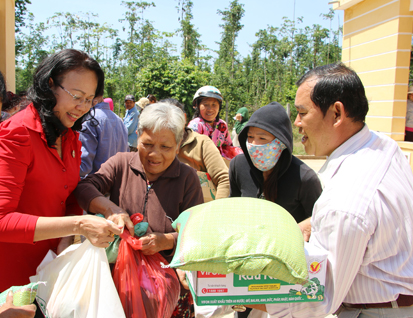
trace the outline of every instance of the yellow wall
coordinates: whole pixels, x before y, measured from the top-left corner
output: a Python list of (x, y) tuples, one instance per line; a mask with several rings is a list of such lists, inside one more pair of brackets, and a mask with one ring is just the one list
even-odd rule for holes
[(4, 76), (6, 81), (7, 89), (11, 91), (15, 92), (15, 36), (14, 32), (15, 16), (14, 10), (15, 6), (15, 0), (0, 0), (0, 70)]
[(356, 71), (363, 82), (370, 105), (370, 110), (367, 116), (366, 121), (370, 129), (382, 132), (401, 142), (404, 138), (404, 131), (409, 72), (411, 44), (413, 25), (413, 12), (409, 11), (410, 5), (410, 0), (372, 0), (354, 1), (342, 1), (341, 6), (348, 6), (344, 11), (344, 17), (342, 57), (342, 61)]
[(343, 44), (342, 49), (342, 61), (356, 71), (364, 84), (369, 102), (369, 110), (366, 121), (370, 129), (384, 133), (395, 139), (408, 158), (413, 169), (413, 143), (403, 141), (404, 135), (407, 92), (408, 88), (411, 47), (413, 24), (413, 14), (410, 10), (410, 0), (338, 0), (333, 5), (334, 9), (344, 10)]

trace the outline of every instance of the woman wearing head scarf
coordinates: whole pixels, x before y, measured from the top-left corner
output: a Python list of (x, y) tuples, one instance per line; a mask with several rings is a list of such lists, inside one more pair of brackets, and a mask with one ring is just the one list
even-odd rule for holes
[(273, 102), (255, 111), (238, 137), (244, 153), (234, 158), (230, 164), (230, 197), (253, 197), (266, 199), (280, 205), (292, 215), (298, 223), (312, 216), (313, 205), (321, 193), (321, 185), (315, 172), (299, 159), (292, 155), (293, 149), (293, 139), (291, 123), (284, 108), (279, 103)]
[(240, 133), (247, 123), (249, 118), (249, 116), (248, 109), (245, 107), (241, 107), (237, 112), (235, 117), (235, 123), (234, 127), (237, 135), (240, 134)]
[[(310, 218), (314, 204), (320, 195), (322, 190), (319, 179), (313, 170), (300, 160), (292, 155), (293, 149), (293, 137), (291, 123), (284, 108), (279, 103), (273, 102), (255, 111), (239, 135), (239, 141), (244, 154), (238, 155), (231, 161), (229, 174), (230, 178), (230, 197), (252, 197), (265, 199), (273, 202), (281, 206), (291, 214), (299, 225), (303, 233), (305, 240), (309, 239)], [(246, 318), (252, 309), (248, 309), (244, 312), (237, 313), (239, 318)]]

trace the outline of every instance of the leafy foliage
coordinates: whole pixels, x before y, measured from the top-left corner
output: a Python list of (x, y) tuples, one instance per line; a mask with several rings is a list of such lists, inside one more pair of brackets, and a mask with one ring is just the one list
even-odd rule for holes
[(192, 104), (192, 99), (199, 87), (206, 85), (210, 82), (211, 74), (194, 65), (189, 59), (177, 60), (165, 60), (153, 62), (139, 72), (136, 82), (138, 96), (146, 96), (150, 94), (156, 95), (158, 99), (169, 98), (174, 98), (182, 102), (185, 106), (189, 118), (193, 114)]
[(25, 16), (27, 12), (27, 4), (31, 4), (31, 0), (15, 0), (15, 32), (18, 33), (20, 32), (20, 28), (25, 26)]
[[(198, 88), (205, 85), (213, 85), (220, 89), (224, 98), (224, 107), (220, 118), (226, 118), (230, 127), (234, 124), (232, 118), (238, 108), (245, 106), (252, 112), (262, 106), (276, 100), (283, 105), (293, 105), (296, 91), (295, 82), (307, 71), (317, 66), (340, 61), (341, 57), (341, 49), (339, 43), (341, 28), (334, 30), (331, 25), (334, 18), (333, 9), (319, 17), (330, 22), (330, 28), (325, 28), (318, 24), (303, 27), (303, 17), (292, 21), (285, 16), (277, 27), (269, 25), (264, 29), (257, 30), (255, 42), (251, 44), (251, 53), (244, 57), (237, 51), (238, 36), (243, 27), (242, 19), (246, 13), (243, 4), (236, 0), (231, 0), (227, 9), (216, 11), (222, 18), (222, 31), (216, 58), (208, 55), (209, 49), (201, 44), (201, 36), (194, 25), (192, 10), (195, 2), (188, 0), (177, 0), (178, 19), (180, 23), (179, 30), (164, 32), (156, 29), (151, 21), (145, 18), (146, 10), (156, 10), (155, 2), (122, 1), (125, 11), (122, 19), (123, 31), (127, 31), (127, 39), (120, 39), (118, 30), (105, 23), (100, 23), (98, 15), (90, 12), (86, 13), (58, 12), (44, 22), (34, 24), (33, 15), (27, 11), (26, 5), (32, 0), (16, 0), (16, 77), (17, 91), (25, 90), (31, 85), (33, 73), (41, 60), (50, 53), (66, 48), (76, 48), (87, 52), (99, 62), (105, 73), (105, 96), (109, 96), (114, 100), (115, 112), (122, 116), (124, 110), (123, 101), (125, 94), (134, 94), (137, 99), (150, 93), (160, 99), (168, 97), (176, 98), (185, 104), (188, 115), (192, 114), (192, 98)], [(177, 48), (169, 41), (176, 33), (182, 37), (181, 54), (176, 56)], [(292, 122), (296, 115), (295, 107), (290, 107)], [(45, 35), (47, 30), (54, 30), (50, 37)]]

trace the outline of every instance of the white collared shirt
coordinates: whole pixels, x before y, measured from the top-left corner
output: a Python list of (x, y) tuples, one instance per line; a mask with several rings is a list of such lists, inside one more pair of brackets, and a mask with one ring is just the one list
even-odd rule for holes
[(274, 317), (323, 317), (336, 311), (342, 303), (377, 303), (393, 301), (401, 294), (413, 295), (413, 175), (408, 162), (396, 142), (384, 135), (370, 131), (366, 124), (362, 130), (353, 136), (334, 151), (323, 166), (319, 173), (324, 189), (313, 210), (310, 244), (327, 252), (328, 262), (324, 301), (320, 302), (293, 304), (267, 304), (267, 311)]

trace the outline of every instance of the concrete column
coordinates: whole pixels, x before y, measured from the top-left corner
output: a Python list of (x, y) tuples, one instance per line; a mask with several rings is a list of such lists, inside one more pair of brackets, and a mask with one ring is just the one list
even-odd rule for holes
[(15, 92), (15, 0), (0, 0), (0, 70), (4, 76), (6, 81), (7, 89), (11, 91)]

